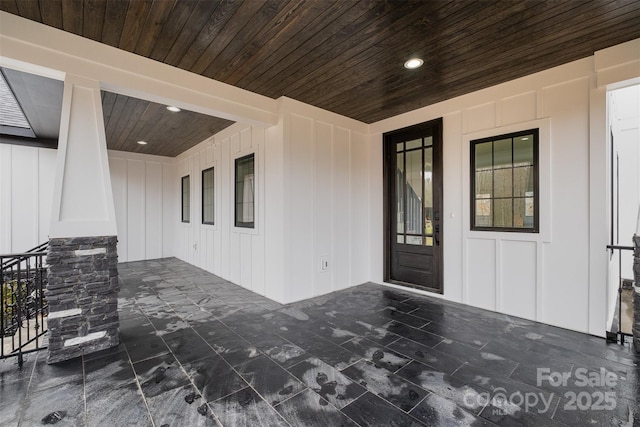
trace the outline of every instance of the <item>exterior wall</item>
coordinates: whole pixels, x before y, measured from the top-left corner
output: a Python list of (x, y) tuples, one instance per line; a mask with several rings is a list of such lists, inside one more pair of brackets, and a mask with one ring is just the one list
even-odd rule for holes
[[(371, 252), (372, 280), (383, 282), (382, 154), (382, 133), (440, 117), (444, 118), (444, 277), (444, 298), (500, 312), (580, 331), (603, 335), (605, 323), (605, 303), (606, 259), (592, 253), (595, 246), (603, 255), (606, 241), (595, 238), (590, 220), (600, 220), (596, 226), (605, 230), (606, 217), (590, 218), (590, 198), (594, 189), (589, 183), (595, 180), (603, 190), (607, 178), (603, 172), (595, 176), (590, 157), (594, 152), (606, 153), (606, 139), (593, 139), (591, 117), (595, 110), (604, 111), (604, 88), (594, 88), (594, 59), (588, 58), (398, 116), (371, 125), (372, 163), (372, 184), (379, 195), (373, 198), (371, 207), (372, 235)], [(469, 159), (470, 141), (478, 138), (534, 128), (540, 128), (540, 215), (541, 229), (539, 234), (483, 232), (470, 232), (469, 188), (470, 172)], [(606, 156), (598, 156), (602, 172), (606, 171)], [(597, 268), (589, 268), (593, 258), (597, 261)]]
[[(284, 257), (286, 264), (284, 280), (287, 287), (286, 302), (301, 300), (363, 283), (369, 280), (369, 261), (365, 255), (369, 246), (369, 164), (370, 148), (367, 135), (369, 127), (362, 123), (285, 98), (282, 101), (281, 111), (284, 121), (284, 210), (285, 238)], [(322, 268), (323, 261), (327, 261), (327, 269)]]
[[(281, 121), (268, 129), (238, 124), (234, 125), (179, 156), (176, 183), (185, 175), (191, 175), (191, 223), (178, 223), (178, 257), (262, 295), (286, 303), (327, 293), (368, 281), (368, 261), (363, 254), (368, 246), (369, 150), (365, 124), (285, 98), (280, 101)], [(234, 159), (256, 152), (256, 224), (254, 230), (233, 227), (234, 203), (233, 185)], [(215, 170), (215, 225), (203, 225), (201, 219), (201, 171), (213, 166)], [(327, 260), (328, 269), (321, 269), (321, 260)]]
[[(177, 157), (177, 172), (174, 180), (179, 187), (181, 177), (190, 175), (190, 223), (182, 223), (179, 211), (174, 219), (177, 226), (176, 257), (216, 274), (257, 293), (265, 295), (265, 190), (265, 130), (260, 127), (233, 125)], [(238, 228), (234, 226), (234, 169), (235, 159), (255, 152), (256, 197), (254, 229)], [(201, 172), (214, 166), (214, 225), (202, 224), (202, 181)], [(181, 196), (179, 192), (175, 203), (180, 206)]]
[[(137, 155), (133, 153), (108, 151), (118, 234), (118, 261), (122, 262), (173, 256), (175, 221), (179, 214), (174, 201), (179, 188), (175, 182), (175, 159), (156, 156)], [(49, 239), (50, 221), (57, 150), (4, 144), (0, 145), (0, 253), (15, 253), (29, 249)]]
[(0, 144), (0, 253), (18, 253), (32, 248), (48, 240), (50, 224), (53, 185), (56, 163), (56, 150), (4, 144)]
[(179, 217), (178, 207), (175, 202), (179, 187), (175, 179), (175, 159), (166, 157), (144, 155), (109, 150), (109, 163), (118, 234), (118, 256), (120, 262), (159, 258), (173, 256), (174, 250), (175, 219)]

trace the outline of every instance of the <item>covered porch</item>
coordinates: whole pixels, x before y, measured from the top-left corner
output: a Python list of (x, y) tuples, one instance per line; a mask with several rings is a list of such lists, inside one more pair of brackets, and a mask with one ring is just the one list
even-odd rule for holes
[[(607, 344), (604, 339), (539, 323), (374, 284), (367, 284), (284, 306), (175, 258), (118, 264), (121, 290), (119, 296), (120, 346), (53, 365), (46, 364), (46, 352), (28, 353), (22, 371), (17, 368), (15, 358), (0, 361), (0, 381), (3, 398), (0, 404), (0, 425), (134, 425), (138, 426), (213, 425), (467, 425), (519, 424), (524, 425), (633, 425), (639, 419), (640, 371), (638, 356), (628, 347)], [(599, 410), (595, 405), (616, 405), (614, 410)]]

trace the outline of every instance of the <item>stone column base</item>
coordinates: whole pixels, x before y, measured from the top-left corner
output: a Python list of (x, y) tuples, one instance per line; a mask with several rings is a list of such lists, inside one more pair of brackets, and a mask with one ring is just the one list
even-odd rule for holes
[(48, 326), (49, 338), (47, 363), (55, 363), (119, 345), (119, 321), (117, 307), (117, 299), (119, 289), (117, 263), (116, 236), (55, 238), (50, 240), (47, 261), (49, 265), (48, 282), (45, 296), (49, 305)]

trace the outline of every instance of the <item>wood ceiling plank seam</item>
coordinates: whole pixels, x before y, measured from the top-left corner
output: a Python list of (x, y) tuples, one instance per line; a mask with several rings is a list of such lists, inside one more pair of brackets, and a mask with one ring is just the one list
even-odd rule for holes
[[(0, 10), (16, 15), (19, 15), (20, 13), (17, 5), (16, 0), (0, 0)], [(49, 25), (51, 24), (46, 24)]]
[[(523, 46), (515, 41), (508, 47), (495, 51), (496, 55), (488, 62), (485, 55), (478, 55), (462, 58), (468, 63), (474, 63), (475, 59), (479, 65), (478, 71), (486, 71), (497, 63), (500, 58), (517, 58), (530, 52), (540, 50), (547, 52), (561, 40), (579, 40), (587, 35), (596, 33), (600, 31), (613, 30), (611, 23), (615, 24), (620, 19), (626, 19), (631, 15), (640, 20), (640, 4), (629, 3), (624, 7), (618, 9), (620, 14), (614, 17), (609, 18), (606, 23), (601, 23), (596, 15), (589, 17), (585, 16), (580, 29), (574, 29), (568, 32), (562, 30), (563, 26), (562, 22), (557, 22), (550, 27), (545, 27), (543, 34), (539, 33), (531, 35), (530, 40), (535, 41), (535, 45)], [(602, 45), (576, 54), (575, 46), (571, 49), (575, 52), (566, 52), (569, 58), (573, 60), (592, 55), (595, 50), (601, 50)], [(445, 62), (442, 71), (453, 77), (465, 73), (461, 68), (451, 64), (451, 70), (447, 70), (449, 64)], [(596, 44), (596, 37), (583, 42), (591, 46)]]
[[(256, 66), (262, 66), (254, 59), (257, 52), (267, 50), (266, 46), (272, 47), (273, 45), (282, 43), (283, 34), (291, 35), (293, 27), (305, 26), (309, 24), (309, 15), (317, 15), (326, 9), (325, 3), (320, 2), (302, 3), (294, 2), (292, 7), (283, 7), (289, 2), (281, 2), (278, 12), (267, 23), (252, 25), (255, 29), (249, 38), (249, 34), (245, 34), (243, 46), (230, 43), (214, 62), (216, 69), (208, 68), (206, 72), (216, 76), (216, 80), (222, 81), (229, 84), (233, 84), (228, 77), (240, 69), (250, 70)], [(312, 5), (301, 9), (297, 9), (303, 5)]]
[(117, 98), (117, 94), (108, 92), (101, 91), (102, 96), (103, 114), (105, 121), (105, 134), (109, 126), (112, 126), (116, 123), (110, 123), (112, 118), (116, 120), (117, 113), (114, 109)]
[(157, 123), (162, 123), (161, 118), (162, 109), (165, 108), (161, 105), (153, 102), (149, 102), (147, 107), (141, 117), (136, 123), (136, 127), (132, 130), (131, 137), (137, 140), (144, 138), (151, 140), (152, 131), (160, 127)]
[(133, 114), (138, 104), (149, 102), (147, 101), (143, 101), (135, 98), (127, 97), (123, 95), (118, 96), (124, 96), (126, 101), (122, 109), (117, 111), (117, 119), (116, 123), (108, 135), (108, 146), (110, 140), (112, 145), (116, 149), (120, 149), (123, 145), (125, 141), (123, 140), (122, 135), (129, 123), (135, 123), (135, 119), (133, 118)]
[[(482, 82), (477, 79), (463, 79), (446, 84), (442, 88), (438, 87), (432, 87), (432, 92), (436, 94), (446, 92), (450, 96), (442, 97), (444, 96), (431, 95), (424, 99), (422, 103), (413, 103), (411, 109), (419, 108), (462, 95), (470, 92), (479, 90), (547, 69), (547, 65), (541, 65), (536, 68), (532, 66), (542, 64), (540, 57), (534, 57), (525, 62), (523, 60), (524, 65), (534, 64), (523, 73), (522, 71), (516, 72), (506, 68), (491, 74)], [(382, 114), (374, 116), (375, 121), (384, 119), (406, 110), (406, 106), (401, 106), (401, 102), (404, 96), (410, 92), (419, 92), (423, 90), (427, 92), (428, 88), (414, 86), (409, 87), (404, 90), (399, 90), (396, 96), (380, 106), (376, 107), (380, 110)], [(637, 28), (637, 19), (629, 19), (626, 24), (620, 23), (626, 28)], [(352, 114), (357, 118), (364, 114), (367, 115), (367, 111), (355, 109)], [(553, 66), (561, 65), (568, 62), (565, 60), (558, 60)], [(620, 40), (614, 39), (606, 44), (617, 44)], [(539, 54), (544, 58), (547, 54)], [(567, 49), (558, 49), (561, 52)], [(394, 109), (394, 105), (400, 106)]]
[(121, 111), (125, 106), (127, 102), (127, 97), (123, 95), (116, 95), (116, 98), (112, 110), (111, 116), (108, 124), (105, 128), (105, 135), (113, 135), (121, 118)]
[(239, 1), (222, 1), (212, 13), (203, 27), (195, 36), (193, 41), (184, 52), (177, 65), (180, 68), (190, 71), (190, 69), (204, 51), (221, 31), (225, 24), (233, 15), (240, 5)]
[(230, 19), (226, 21), (216, 37), (214, 37), (198, 58), (188, 70), (205, 76), (204, 72), (216, 58), (219, 54), (245, 26), (247, 21), (255, 14), (266, 4), (266, 0), (254, 0), (247, 2), (242, 2), (240, 6), (234, 12)]
[(197, 4), (195, 1), (176, 1), (170, 13), (170, 18), (164, 24), (162, 30), (154, 43), (149, 56), (152, 59), (163, 62), (171, 49), (175, 40), (174, 34), (181, 31), (191, 15)]
[(46, 25), (61, 29), (62, 27), (62, 7), (61, 0), (39, 0), (39, 4), (42, 22)]
[(163, 29), (164, 25), (175, 5), (175, 0), (153, 0), (150, 10), (145, 23), (143, 24), (135, 47), (133, 51), (136, 54), (148, 57), (156, 40)]
[[(386, 46), (380, 46), (376, 43), (377, 53), (373, 48), (366, 52), (367, 56), (361, 55), (355, 56), (347, 62), (343, 64), (343, 72), (339, 77), (331, 79), (331, 90), (328, 90), (328, 86), (325, 81), (320, 80), (312, 84), (308, 84), (303, 87), (301, 92), (291, 93), (291, 96), (301, 100), (314, 98), (314, 102), (322, 103), (331, 98), (343, 92), (345, 87), (350, 87), (354, 85), (350, 82), (368, 82), (372, 79), (368, 76), (360, 76), (357, 69), (372, 69), (374, 66), (377, 70), (384, 69), (383, 75), (388, 75), (386, 80), (393, 79), (397, 79), (407, 75), (407, 71), (402, 66), (403, 62), (408, 58), (410, 54), (404, 54), (395, 61), (389, 61), (389, 51), (402, 51), (411, 52), (412, 39), (408, 40), (402, 37), (396, 37), (385, 42)], [(463, 19), (468, 16), (477, 14), (477, 9), (466, 9), (466, 14), (454, 14), (459, 19)], [(374, 80), (369, 84), (376, 84)], [(319, 93), (321, 98), (316, 98)], [(350, 69), (355, 68), (355, 72)], [(371, 64), (366, 65), (367, 61)]]
[(113, 140), (113, 146), (118, 146), (120, 147), (134, 143), (137, 143), (137, 141), (144, 138), (135, 139), (131, 138), (133, 130), (136, 128), (140, 119), (148, 107), (149, 101), (137, 100), (137, 101), (132, 112), (128, 117), (127, 121), (123, 128), (118, 132), (114, 132), (113, 136), (107, 139), (108, 146), (111, 138)]
[[(555, 3), (545, 2), (541, 3), (523, 2), (515, 2), (511, 8), (496, 12), (491, 8), (484, 8), (481, 15), (479, 15), (475, 21), (479, 24), (472, 26), (467, 26), (463, 29), (456, 27), (454, 31), (443, 30), (443, 36), (441, 40), (438, 38), (435, 42), (439, 53), (447, 52), (452, 56), (457, 56), (457, 45), (467, 46), (468, 42), (472, 43), (485, 36), (489, 33), (496, 33), (497, 31), (492, 28), (507, 16), (510, 17), (514, 14), (517, 14), (517, 18), (509, 25), (514, 28), (518, 28), (518, 20), (537, 19), (543, 19), (543, 13), (557, 7), (559, 3)], [(433, 38), (427, 38), (423, 41), (425, 47), (434, 42)], [(531, 7), (521, 8), (518, 6), (524, 6), (527, 5)], [(539, 8), (546, 8), (546, 11), (540, 11)], [(467, 31), (468, 27), (472, 31)]]
[[(268, 88), (272, 97), (276, 92), (289, 96), (301, 85), (306, 85), (307, 81), (316, 78), (320, 79), (328, 73), (335, 75), (343, 71), (344, 57), (350, 57), (366, 50), (373, 45), (375, 37), (384, 37), (388, 34), (391, 21), (399, 27), (398, 20), (409, 19), (412, 3), (401, 3), (399, 7), (390, 7), (378, 16), (366, 22), (362, 22), (360, 27), (354, 25), (349, 27), (349, 31), (341, 31), (320, 47), (311, 51), (307, 51), (305, 55), (298, 60), (295, 65), (283, 70), (267, 82), (263, 82), (262, 86)], [(253, 86), (250, 90), (265, 90)], [(353, 33), (358, 33), (358, 37), (352, 37)], [(288, 93), (283, 90), (287, 87)]]
[(199, 1), (196, 5), (181, 31), (176, 35), (172, 46), (167, 55), (162, 61), (173, 66), (178, 66), (184, 57), (189, 54), (190, 50), (197, 46), (197, 37), (206, 26), (217, 9), (220, 7), (221, 3), (209, 1)]
[(115, 102), (116, 95), (112, 93), (104, 91), (101, 91), (101, 100), (103, 112), (104, 123), (105, 129), (106, 129), (112, 114), (113, 106)]
[(102, 37), (103, 27), (105, 21), (106, 3), (102, 0), (85, 0), (83, 10), (83, 37), (85, 37), (100, 42)]
[[(459, 67), (451, 71), (452, 72), (458, 71), (462, 73), (469, 73), (469, 70), (474, 70), (471, 72), (475, 72), (477, 68), (474, 63), (467, 58), (461, 58), (466, 67)], [(484, 65), (488, 67), (493, 66), (504, 63), (504, 58), (501, 58), (495, 61), (495, 64), (490, 61), (486, 61), (486, 56), (478, 56), (479, 63), (478, 67)], [(353, 90), (354, 93), (361, 93), (366, 92), (361, 86)], [(552, 36), (552, 41), (557, 42), (557, 35)], [(409, 86), (412, 86), (412, 89), (417, 89), (414, 83), (410, 83)], [(397, 91), (401, 93), (401, 87), (396, 87)], [(356, 114), (359, 112), (355, 111), (352, 113)], [(510, 53), (508, 57), (513, 57)], [(451, 73), (447, 73), (448, 77)], [(591, 52), (585, 56), (593, 53)], [(492, 65), (486, 65), (490, 63)], [(316, 102), (320, 102), (317, 99)], [(587, 26), (588, 28), (592, 26)]]
[(42, 22), (42, 19), (38, 2), (32, 1), (17, 1), (17, 8), (20, 15), (28, 19), (33, 20), (37, 22)]
[(124, 24), (123, 29), (118, 47), (123, 50), (130, 52), (133, 52), (137, 43), (144, 22), (145, 22), (152, 4), (152, 0), (133, 0), (130, 4)]
[[(268, 41), (268, 45), (259, 49), (254, 49), (254, 52), (261, 51), (262, 56), (255, 56), (249, 52), (244, 54), (248, 56), (244, 58), (240, 54), (229, 63), (224, 74), (214, 73), (222, 81), (229, 84), (236, 84), (238, 77), (230, 78), (232, 72), (234, 75), (236, 70), (240, 72), (238, 74), (244, 75), (242, 71), (249, 72), (254, 69), (264, 69), (265, 67), (261, 60), (269, 56), (282, 56), (284, 53), (279, 50), (285, 47), (289, 51), (298, 49), (311, 35), (305, 36), (307, 33), (300, 30), (307, 28), (315, 28), (315, 33), (321, 31), (322, 23), (327, 21), (332, 18), (334, 14), (340, 14), (343, 10), (336, 7), (329, 8), (325, 7), (314, 8), (321, 3), (315, 2), (293, 18), (284, 20), (286, 23), (278, 28), (272, 27), (277, 32), (272, 36), (267, 36)], [(342, 2), (341, 6), (348, 10), (354, 3), (346, 2)], [(275, 48), (270, 45), (276, 45)]]
[[(331, 79), (334, 90), (333, 92), (328, 91), (325, 84), (321, 81), (314, 85), (309, 84), (304, 86), (305, 92), (299, 92), (290, 94), (298, 99), (307, 99), (318, 92), (323, 94), (323, 101), (338, 94), (343, 91), (344, 86), (350, 86), (350, 81), (367, 80), (367, 76), (358, 76), (348, 69), (349, 67), (371, 69), (374, 65), (379, 69), (384, 70), (381, 74), (390, 76), (391, 79), (397, 79), (397, 76), (406, 75), (406, 70), (401, 66), (405, 59), (411, 56), (411, 52), (422, 50), (413, 48), (417, 43), (413, 42), (419, 37), (408, 39), (396, 37), (385, 42), (388, 46), (383, 49), (379, 49), (377, 53), (366, 58), (360, 58), (354, 57), (354, 62), (344, 64), (344, 71), (340, 77)], [(482, 12), (487, 13), (486, 8), (482, 9), (476, 9), (466, 8), (464, 13), (449, 13), (449, 16), (455, 16), (456, 21), (443, 24), (443, 26), (452, 29), (453, 33), (457, 32), (455, 24), (471, 16), (476, 16), (478, 21), (482, 21), (484, 15), (477, 13)], [(388, 50), (402, 52), (407, 52), (398, 57), (396, 61), (384, 61), (390, 56), (387, 52)], [(371, 64), (363, 66), (365, 62), (371, 62)], [(424, 57), (429, 58), (426, 53)], [(323, 88), (319, 91), (318, 88)]]
[[(325, 50), (320, 56), (313, 56), (313, 71), (305, 70), (306, 67), (297, 67), (298, 75), (288, 77), (282, 76), (279, 82), (270, 83), (272, 91), (293, 97), (296, 90), (302, 86), (306, 87), (310, 84), (316, 86), (327, 80), (328, 78), (344, 72), (344, 57), (348, 57), (352, 61), (361, 61), (363, 56), (371, 56), (376, 52), (367, 52), (368, 49), (375, 47), (376, 41), (398, 34), (398, 29), (403, 27), (413, 19), (414, 15), (421, 12), (417, 11), (430, 7), (426, 4), (416, 10), (393, 9), (390, 14), (386, 14), (380, 19), (376, 20), (366, 27), (358, 34), (358, 38), (349, 39), (344, 45), (336, 46), (331, 50)], [(393, 16), (393, 22), (389, 22), (389, 15)]]
[(103, 25), (103, 30), (101, 42), (114, 47), (118, 47), (123, 29), (126, 16), (129, 5), (128, 0), (111, 0), (105, 3), (105, 21)]
[(63, 0), (62, 5), (62, 30), (81, 36), (83, 33), (83, 15), (84, 5), (82, 0)]
[[(457, 50), (457, 55), (444, 51), (442, 54), (442, 62), (448, 64), (454, 67), (472, 59), (482, 58), (483, 63), (488, 56), (486, 52), (491, 52), (493, 48), (498, 52), (503, 52), (506, 44), (511, 46), (507, 49), (519, 51), (524, 49), (521, 38), (516, 40), (510, 41), (505, 37), (500, 40), (490, 40), (485, 43), (475, 42), (470, 43)], [(524, 27), (520, 33), (514, 33), (518, 36), (530, 29), (533, 30), (526, 35), (526, 40), (530, 43), (538, 40), (540, 32), (551, 33), (565, 27), (566, 23), (565, 17), (570, 15), (576, 8), (558, 11), (556, 7), (554, 15), (541, 15), (536, 17), (532, 17), (531, 21)], [(463, 55), (467, 52), (471, 52), (474, 55), (468, 56)], [(556, 25), (555, 29), (547, 30), (550, 26)], [(570, 3), (580, 5), (579, 1)], [(480, 48), (485, 53), (479, 52)], [(594, 3), (589, 4), (594, 6)]]
[[(347, 10), (343, 12), (336, 12), (332, 9), (330, 15), (322, 15), (322, 19), (320, 23), (316, 25), (317, 31), (316, 33), (307, 37), (294, 50), (287, 44), (281, 44), (275, 49), (272, 47), (273, 43), (270, 39), (247, 60), (247, 66), (237, 70), (233, 75), (226, 79), (227, 83), (241, 87), (246, 86), (255, 80), (259, 80), (272, 66), (270, 60), (272, 59), (278, 63), (290, 56), (292, 53), (299, 52), (298, 58), (304, 54), (310, 47), (305, 45), (315, 43), (313, 47), (317, 46), (334, 34), (343, 26), (336, 20), (340, 16), (344, 17), (344, 20), (348, 22), (356, 19), (365, 14), (367, 10), (370, 10), (376, 2), (370, 1), (368, 2), (343, 2), (341, 3), (349, 6)], [(365, 4), (368, 8), (357, 7)], [(276, 58), (282, 58), (279, 62)], [(259, 66), (252, 66), (259, 63)]]
[[(356, 8), (356, 13), (353, 17), (347, 12), (343, 16), (326, 20), (330, 23), (324, 27), (319, 26), (319, 31), (303, 40), (296, 39), (295, 42), (300, 41), (300, 44), (294, 43), (289, 43), (280, 47), (274, 54), (264, 58), (260, 68), (255, 69), (258, 73), (249, 74), (238, 81), (236, 85), (251, 90), (258, 91), (263, 90), (262, 85), (283, 74), (286, 70), (291, 68), (299, 61), (307, 56), (307, 52), (313, 51), (317, 46), (328, 44), (327, 40), (333, 37), (337, 37), (344, 29), (343, 19), (347, 22), (354, 21), (352, 25), (357, 29), (361, 26), (366, 26), (372, 17), (388, 12), (387, 3), (371, 2), (375, 7), (361, 11)], [(355, 3), (359, 5), (360, 1)]]

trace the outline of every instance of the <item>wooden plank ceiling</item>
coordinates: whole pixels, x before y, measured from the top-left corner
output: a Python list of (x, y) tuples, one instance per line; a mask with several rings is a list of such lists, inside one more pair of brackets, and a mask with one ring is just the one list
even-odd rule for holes
[[(108, 149), (174, 157), (222, 130), (232, 124), (232, 121), (184, 110), (176, 113), (166, 110), (167, 106), (118, 94), (102, 91), (102, 102), (106, 136)], [(147, 142), (146, 146), (137, 143), (141, 140)]]
[[(39, 22), (273, 98), (285, 96), (369, 123), (588, 56), (598, 50), (640, 37), (640, 0), (557, 1), (533, 0), (508, 1), (430, 0), (426, 1), (284, 0), (0, 0), (0, 9)], [(403, 62), (414, 55), (426, 60), (422, 68), (410, 71), (403, 68)]]

